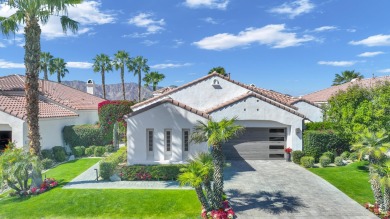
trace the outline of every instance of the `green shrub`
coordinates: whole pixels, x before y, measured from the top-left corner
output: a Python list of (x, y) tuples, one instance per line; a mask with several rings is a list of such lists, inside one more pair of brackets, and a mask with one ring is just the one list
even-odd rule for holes
[(306, 129), (304, 130), (329, 130), (333, 129), (334, 125), (334, 123), (330, 122), (312, 122), (308, 123), (305, 123), (305, 127)]
[(294, 163), (299, 164), (300, 164), (300, 162), (301, 158), (305, 155), (304, 152), (303, 152), (299, 150), (294, 150), (296, 151), (292, 151), (292, 159)]
[(358, 153), (354, 152), (350, 153), (349, 159), (352, 161), (356, 161), (358, 158)]
[(106, 152), (110, 152), (108, 153), (114, 152), (115, 147), (113, 146), (115, 145), (110, 144), (105, 146), (106, 150)]
[(336, 157), (335, 158), (334, 164), (337, 166), (343, 166), (344, 164), (343, 160), (345, 160), (340, 156)]
[(310, 168), (313, 167), (315, 159), (313, 158), (315, 157), (309, 156), (305, 156), (301, 158), (300, 162), (302, 166), (306, 168)]
[(61, 146), (56, 146), (52, 148), (54, 157), (54, 160), (57, 162), (62, 162), (66, 161), (66, 155), (65, 148)]
[(90, 148), (86, 148), (85, 151), (85, 155), (87, 156), (91, 156), (95, 153), (94, 152), (93, 148), (89, 147)]
[(328, 156), (326, 157), (330, 158), (331, 161), (329, 162), (333, 163), (334, 161), (334, 157), (335, 157), (333, 152), (328, 151), (328, 152), (323, 153), (322, 156)]
[(44, 169), (48, 169), (52, 167), (54, 165), (54, 161), (52, 159), (46, 158), (44, 159), (42, 159), (41, 162), (42, 166)]
[(77, 146), (72, 149), (73, 153), (76, 157), (83, 157), (81, 156), (85, 155), (85, 147), (83, 146)]
[(343, 160), (348, 160), (350, 155), (350, 152), (346, 151), (345, 151), (340, 155)]
[(121, 148), (121, 149), (107, 157), (102, 160), (99, 164), (100, 168), (99, 169), (99, 174), (104, 180), (108, 180), (110, 176), (112, 176), (113, 175), (118, 164), (125, 162), (126, 160), (127, 153), (126, 152), (126, 148)]
[(104, 155), (105, 151), (106, 151), (104, 146), (96, 146), (94, 149), (94, 156), (97, 157), (102, 157)]
[(141, 165), (123, 166), (120, 170), (120, 175), (123, 180), (131, 180), (129, 181), (138, 180), (176, 180), (180, 171), (180, 169), (186, 166), (185, 164), (172, 164), (168, 165)]
[(348, 140), (339, 136), (334, 132), (330, 130), (324, 131), (318, 131), (310, 130), (304, 132), (303, 136), (304, 150), (305, 155), (314, 157), (317, 161), (321, 155), (325, 152), (329, 151), (334, 153), (339, 154), (344, 151), (349, 150), (349, 145)]
[(41, 151), (42, 159), (47, 159), (45, 158), (50, 159), (54, 159), (53, 150), (51, 149), (44, 149), (42, 150)]
[(97, 125), (93, 125), (87, 124), (89, 125), (79, 125), (65, 126), (63, 129), (64, 142), (72, 147), (80, 145), (88, 146), (95, 145), (99, 144), (102, 145), (108, 144), (111, 140), (105, 140), (101, 130), (99, 126)]
[(322, 156), (321, 156), (319, 160), (321, 167), (325, 167), (329, 166), (329, 165), (331, 162), (331, 158), (327, 157), (329, 156), (324, 155)]

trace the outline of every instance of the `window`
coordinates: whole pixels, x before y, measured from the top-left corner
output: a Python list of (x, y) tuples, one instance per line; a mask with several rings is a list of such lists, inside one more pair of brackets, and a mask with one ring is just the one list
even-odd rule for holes
[(269, 145), (269, 149), (271, 150), (280, 149), (284, 149), (284, 145)]
[(165, 137), (166, 151), (171, 151), (171, 130), (165, 130)]
[(285, 129), (269, 129), (269, 132), (272, 133), (284, 133), (285, 131)]
[(147, 129), (147, 141), (148, 151), (153, 151), (153, 129)]
[(269, 141), (284, 141), (284, 137), (269, 137)]
[(183, 138), (182, 136), (183, 141), (183, 145), (184, 151), (189, 151), (189, 131), (188, 129), (184, 129), (183, 132)]

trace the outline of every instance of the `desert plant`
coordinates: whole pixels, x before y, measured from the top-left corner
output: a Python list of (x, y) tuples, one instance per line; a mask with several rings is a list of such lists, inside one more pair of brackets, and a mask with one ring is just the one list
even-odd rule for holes
[(349, 151), (345, 151), (340, 155), (342, 159), (347, 160), (349, 159), (350, 153)]
[(331, 161), (329, 162), (333, 163), (334, 162), (334, 158), (335, 156), (333, 152), (328, 151), (324, 153), (323, 152), (322, 156), (326, 156), (329, 157)]
[(341, 156), (337, 156), (336, 158), (335, 156), (334, 164), (337, 166), (343, 166), (344, 164), (343, 160), (344, 160)]
[(66, 159), (66, 155), (65, 148), (61, 146), (56, 146), (52, 148), (55, 161), (58, 162), (64, 162)]
[(42, 160), (41, 159), (41, 164), (43, 168), (43, 169), (47, 169), (51, 168), (54, 164), (54, 161), (52, 159), (46, 158)]
[(299, 150), (296, 150), (292, 152), (292, 158), (293, 162), (297, 164), (301, 164), (300, 161), (303, 156), (305, 156), (304, 152)]
[(324, 155), (322, 156), (321, 156), (319, 160), (321, 167), (324, 167), (322, 168), (329, 166), (329, 165), (331, 162), (331, 158), (327, 157), (329, 156)]
[(306, 168), (310, 168), (313, 167), (315, 159), (313, 158), (315, 157), (309, 156), (305, 156), (301, 158), (300, 162), (302, 166)]

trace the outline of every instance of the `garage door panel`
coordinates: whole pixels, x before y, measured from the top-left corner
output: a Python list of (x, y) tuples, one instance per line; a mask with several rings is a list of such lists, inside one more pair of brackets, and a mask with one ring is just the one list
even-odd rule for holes
[(245, 133), (238, 138), (232, 140), (223, 145), (225, 155), (227, 160), (244, 159), (252, 160), (261, 159), (284, 159), (284, 150), (286, 143), (286, 135), (284, 127), (276, 130), (269, 128), (246, 128)]

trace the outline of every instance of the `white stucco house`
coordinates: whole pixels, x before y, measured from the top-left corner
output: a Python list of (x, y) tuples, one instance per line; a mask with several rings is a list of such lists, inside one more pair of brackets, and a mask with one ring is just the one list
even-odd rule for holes
[[(98, 120), (98, 103), (105, 100), (90, 94), (56, 82), (39, 80), (39, 87), (40, 91), (39, 100), (39, 122), (41, 138), (41, 149), (48, 149), (54, 146), (64, 146), (62, 131), (63, 127), (68, 125), (95, 124)], [(0, 146), (4, 147), (4, 144), (10, 141), (15, 142), (17, 147), (27, 147), (29, 142), (27, 135), (28, 131), (26, 121), (27, 116), (25, 106), (26, 101), (24, 88), (25, 86), (25, 77), (20, 75), (8, 75), (10, 76), (0, 77)], [(89, 88), (91, 92), (94, 90)]]
[(150, 164), (183, 162), (198, 152), (209, 150), (207, 144), (195, 144), (190, 141), (191, 132), (198, 121), (206, 122), (211, 119), (216, 121), (237, 116), (237, 123), (245, 127), (246, 131), (239, 137), (230, 141), (224, 145), (226, 159), (284, 159), (284, 148), (290, 147), (296, 150), (302, 150), (302, 127), (305, 120), (320, 120), (322, 115), (322, 109), (312, 102), (302, 99), (296, 98), (273, 91), (263, 89), (237, 82), (219, 74), (213, 73), (175, 89), (171, 89), (156, 96), (133, 106), (133, 112), (125, 117), (127, 124), (127, 138), (128, 164)]

